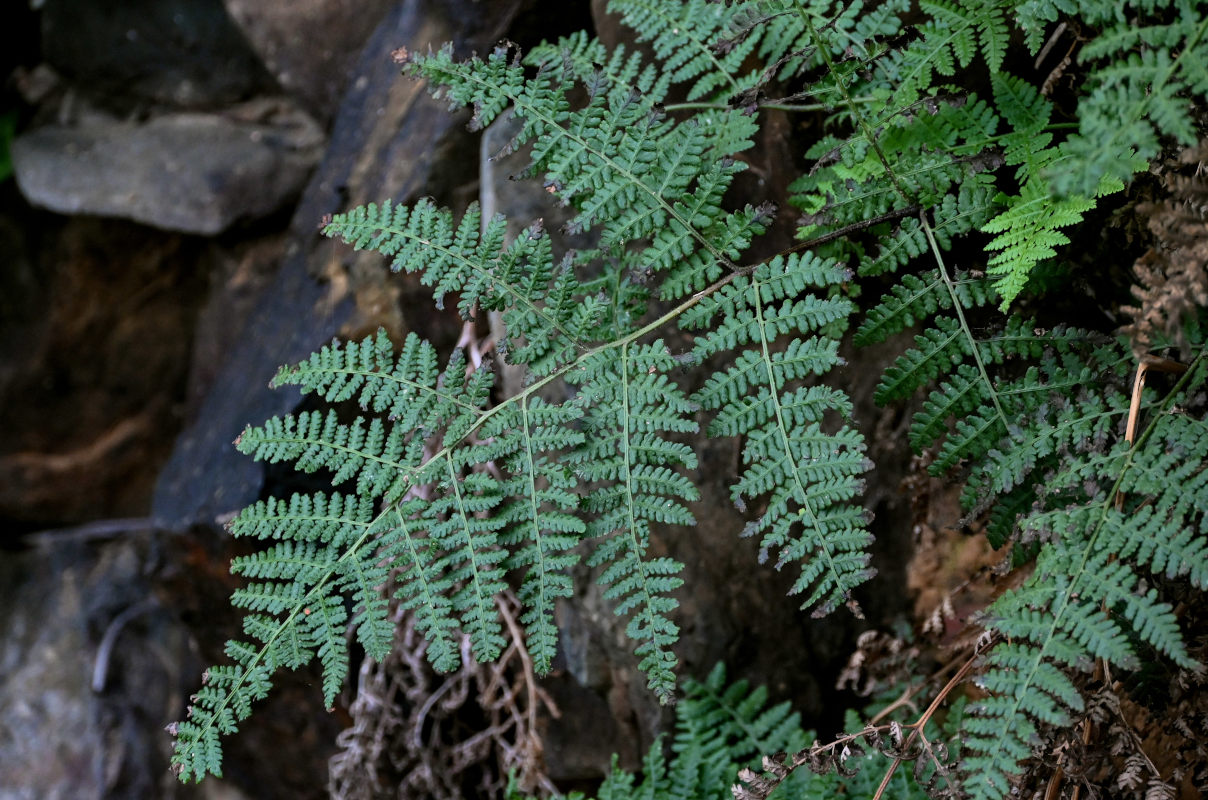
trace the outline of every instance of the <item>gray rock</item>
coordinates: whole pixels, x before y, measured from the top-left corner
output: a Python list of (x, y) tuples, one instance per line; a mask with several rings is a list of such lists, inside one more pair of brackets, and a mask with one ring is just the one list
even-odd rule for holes
[(103, 798), (197, 798), (200, 793), (172, 785), (168, 765), (171, 744), (161, 728), (176, 715), (193, 673), (186, 630), (168, 610), (151, 598), (146, 574), (148, 538), (130, 537), (96, 546), (69, 540), (5, 556), (0, 568), (0, 684), (0, 797), (4, 800), (99, 800)]
[(227, 115), (180, 113), (159, 117), (143, 124), (94, 121), (83, 127), (45, 126), (18, 137), (11, 149), (18, 186), (32, 204), (65, 214), (85, 214), (126, 218), (159, 228), (203, 235), (217, 234), (238, 221), (265, 217), (290, 204), (300, 191), (319, 156), (322, 137), (314, 123), (301, 112), (293, 112), (287, 125), (242, 121)]
[(395, 0), (224, 0), (227, 10), (277, 81), (311, 113), (324, 122), (333, 117), (357, 56), (374, 29), (393, 4)]
[(94, 0), (46, 0), (41, 9), (43, 54), (49, 63), (75, 85), (93, 95), (104, 96), (121, 106), (142, 100), (188, 108), (210, 108), (235, 102), (271, 88), (274, 83), (222, 6), (222, 0), (128, 0), (99, 3)]
[[(464, 118), (448, 114), (446, 103), (432, 99), (422, 83), (401, 78), (389, 54), (397, 47), (423, 48), (453, 39), (463, 51), (484, 48), (501, 35), (518, 8), (518, 0), (476, 7), (470, 0), (405, 0), (384, 19), (363, 50), (333, 126), (328, 151), (301, 198), (292, 223), (285, 257), (277, 274), (264, 291), (240, 341), (231, 347), (212, 378), (214, 386), (185, 425), (172, 456), (161, 472), (153, 502), (153, 514), (166, 528), (212, 523), (258, 498), (264, 482), (264, 467), (236, 451), (231, 441), (244, 427), (290, 411), (300, 402), (297, 393), (266, 388), (278, 365), (302, 359), (336, 335), (361, 335), (380, 324), (390, 324), (360, 300), (376, 293), (371, 285), (361, 294), (358, 275), (371, 275), (379, 294), (389, 275), (380, 258), (357, 253), (318, 234), (321, 217), (364, 203), (392, 198), (402, 203), (439, 188), (464, 155), (449, 156), (453, 141), (463, 139)], [(407, 320), (411, 327), (424, 328), (418, 320)], [(325, 276), (330, 283), (322, 285), (315, 276)]]

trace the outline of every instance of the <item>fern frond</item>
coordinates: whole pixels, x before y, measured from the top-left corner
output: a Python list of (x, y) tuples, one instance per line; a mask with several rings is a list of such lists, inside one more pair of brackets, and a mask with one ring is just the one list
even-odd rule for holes
[(990, 653), (982, 686), (992, 693), (966, 725), (971, 735), (963, 766), (974, 798), (1001, 798), (1031, 751), (1029, 741), (1039, 724), (1065, 724), (1084, 704), (1064, 669), (1087, 669), (1095, 658), (1126, 669), (1135, 665), (1134, 638), (1148, 644), (1180, 666), (1193, 667), (1171, 606), (1153, 588), (1141, 589), (1142, 570), (1159, 575), (1188, 576), (1197, 589), (1208, 587), (1208, 572), (1200, 568), (1208, 547), (1203, 531), (1208, 500), (1205, 456), (1208, 452), (1208, 425), (1175, 409), (1205, 378), (1205, 358), (1201, 353), (1181, 383), (1152, 410), (1153, 420), (1130, 448), (1125, 442), (1100, 456), (1101, 442), (1089, 447), (1080, 441), (1107, 437), (1103, 413), (1126, 413), (1124, 398), (1068, 405), (1065, 424), (1043, 421), (1031, 426), (1037, 433), (1012, 440), (1011, 448), (991, 458), (991, 491), (1002, 490), (1032, 469), (1026, 462), (1052, 451), (1062, 461), (1038, 502), (1018, 521), (1021, 532), (1044, 541), (1033, 573), (1021, 588), (1008, 592), (991, 606), (991, 627), (1007, 639)]
[(624, 23), (636, 32), (639, 41), (648, 41), (662, 65), (662, 71), (673, 83), (691, 83), (686, 96), (689, 101), (710, 98), (720, 93), (730, 98), (757, 84), (758, 73), (749, 69), (743, 75), (743, 63), (757, 42), (752, 36), (736, 42), (724, 52), (718, 46), (724, 36), (734, 25), (741, 6), (715, 3), (704, 0), (690, 0), (680, 3), (669, 3), (656, 0), (609, 0), (608, 11), (620, 14)]
[(1056, 192), (1089, 195), (1106, 180), (1119, 184), (1125, 183), (1160, 152), (1160, 136), (1168, 136), (1187, 146), (1195, 143), (1199, 136), (1192, 118), (1191, 97), (1201, 102), (1208, 93), (1208, 82), (1203, 65), (1208, 61), (1208, 18), (1201, 4), (1190, 0), (1154, 4), (1169, 11), (1177, 22), (1158, 22), (1148, 19), (1124, 21), (1110, 20), (1115, 23), (1085, 48), (1079, 58), (1085, 62), (1107, 61), (1089, 76), (1089, 92), (1078, 104), (1079, 131), (1066, 145), (1073, 162), (1047, 173)]
[(691, 525), (695, 520), (683, 503), (698, 499), (697, 489), (676, 467), (696, 467), (696, 457), (690, 448), (664, 438), (668, 434), (694, 432), (698, 427), (689, 417), (694, 408), (664, 373), (677, 365), (660, 341), (647, 345), (623, 345), (617, 354), (604, 352), (585, 359), (580, 370), (567, 376), (569, 382), (579, 387), (579, 401), (585, 409), (585, 437), (583, 446), (565, 458), (583, 481), (601, 484), (586, 496), (582, 507), (596, 516), (588, 522), (587, 534), (597, 540), (588, 565), (604, 568), (598, 579), (619, 615), (631, 615), (626, 634), (637, 644), (635, 651), (652, 690), (664, 701), (674, 692), (676, 658), (669, 648), (678, 639), (678, 626), (666, 616), (679, 605), (670, 593), (681, 585), (682, 564), (669, 557), (651, 557), (651, 524)]
[[(475, 123), (486, 125), (509, 104), (524, 123), (515, 143), (533, 142), (532, 173), (541, 174), (559, 196), (575, 205), (579, 213), (569, 224), (575, 230), (601, 225), (601, 248), (618, 252), (630, 241), (659, 238), (649, 268), (666, 269), (680, 256), (708, 274), (683, 283), (694, 286), (715, 278), (735, 254), (736, 242), (747, 241), (761, 230), (757, 213), (721, 212), (714, 202), (743, 165), (720, 160), (727, 155), (714, 147), (721, 135), (733, 147), (749, 147), (749, 139), (733, 136), (735, 130), (753, 130), (739, 112), (712, 112), (709, 127), (694, 119), (676, 123), (660, 113), (652, 99), (604, 74), (589, 89), (588, 105), (572, 111), (567, 96), (573, 87), (574, 71), (547, 65), (529, 80), (521, 64), (509, 60), (507, 50), (497, 49), (488, 58), (457, 62), (447, 50), (411, 60), (410, 72), (429, 79), (455, 103), (476, 105)], [(699, 251), (705, 254), (695, 260), (688, 255)]]
[(394, 427), (388, 435), (386, 424), (378, 417), (368, 423), (360, 416), (351, 424), (343, 423), (334, 409), (325, 414), (314, 411), (270, 419), (261, 427), (248, 429), (235, 441), (239, 450), (257, 459), (271, 463), (288, 462), (303, 473), (327, 470), (334, 474), (333, 485), (355, 479), (357, 493), (372, 497), (401, 497), (410, 486), (406, 478), (409, 469), (418, 464), (417, 454), (406, 452), (406, 432)]
[[(758, 54), (778, 79), (785, 82), (824, 65), (824, 61), (809, 26), (821, 31), (823, 43), (834, 57), (855, 56), (850, 67), (861, 65), (860, 58), (872, 58), (884, 52), (876, 40), (898, 34), (902, 27), (901, 15), (909, 6), (904, 0), (872, 4), (862, 2), (838, 3), (828, 0), (797, 2), (793, 0), (764, 0), (740, 4), (743, 12), (736, 16), (732, 41), (741, 41), (748, 37), (759, 40)], [(838, 105), (842, 99), (829, 75), (824, 76), (798, 97), (807, 95), (829, 104)]]
[[(601, 309), (594, 298), (578, 296), (573, 274), (554, 266), (548, 238), (537, 224), (506, 246), (503, 241), (506, 222), (498, 216), (480, 234), (481, 218), (475, 203), (455, 226), (451, 213), (423, 200), (411, 207), (389, 204), (371, 204), (334, 217), (324, 229), (328, 235), (337, 236), (358, 249), (373, 249), (392, 259), (393, 270), (419, 273), (423, 282), (433, 287), (438, 306), (446, 293), (458, 292), (458, 308), (464, 319), (470, 317), (475, 309), (502, 310), (510, 341), (505, 344), (511, 362), (527, 364), (535, 375), (547, 374), (573, 355)], [(360, 359), (352, 365), (364, 368), (375, 362), (366, 343), (359, 355), (345, 354), (346, 359)], [(339, 353), (319, 354), (326, 361), (341, 357)], [(407, 394), (398, 397), (400, 404), (407, 404)], [(404, 355), (412, 348), (409, 338)]]
[(778, 568), (792, 561), (804, 562), (792, 592), (806, 594), (804, 605), (823, 615), (850, 599), (850, 591), (871, 576), (866, 549), (871, 540), (863, 509), (851, 503), (860, 491), (862, 473), (869, 468), (861, 435), (845, 426), (832, 434), (823, 432), (822, 423), (828, 413), (848, 417), (851, 404), (843, 394), (819, 387), (800, 387), (799, 380), (824, 373), (839, 363), (835, 341), (815, 336), (798, 339), (798, 334), (812, 334), (846, 320), (852, 309), (846, 300), (811, 295), (794, 300), (803, 290), (841, 283), (848, 275), (839, 265), (808, 255), (792, 254), (759, 266), (752, 274), (739, 277), (683, 318), (684, 325), (712, 325), (712, 330), (697, 337), (693, 354), (701, 361), (722, 350), (752, 344), (756, 347), (743, 351), (729, 368), (711, 377), (694, 397), (703, 407), (717, 411), (710, 435), (745, 435), (744, 469), (731, 492), (740, 509), (766, 495), (767, 508), (745, 533), (760, 536), (761, 560), (773, 548), (779, 549)]
[(895, 90), (895, 102), (907, 105), (914, 103), (936, 83), (936, 78), (953, 78), (959, 69), (968, 68), (979, 53), (994, 73), (1000, 68), (1009, 37), (1002, 2), (998, 0), (977, 0), (957, 3), (946, 0), (924, 0), (920, 6), (932, 18), (919, 27), (920, 39), (899, 52), (892, 52), (878, 62), (880, 69), (889, 75)]
[(789, 702), (767, 707), (768, 692), (764, 686), (752, 689), (746, 680), (727, 682), (725, 665), (719, 662), (703, 681), (685, 680), (680, 719), (690, 724), (677, 733), (674, 752), (683, 752), (689, 747), (688, 742), (698, 738), (693, 731), (701, 732), (738, 729), (735, 736), (717, 737), (730, 761), (742, 763), (760, 754), (793, 749), (805, 745), (805, 737), (800, 728), (800, 715), (792, 711)]
[(874, 398), (877, 403), (881, 404), (906, 397), (923, 385), (971, 355), (971, 346), (958, 320), (951, 317), (941, 316), (935, 320), (934, 326), (915, 337), (916, 347), (899, 357), (885, 372), (877, 388)]
[[(254, 581), (236, 593), (231, 602), (254, 612), (245, 617), (244, 628), (251, 641), (228, 641), (227, 654), (235, 665), (208, 669), (203, 688), (192, 699), (187, 720), (177, 723), (172, 767), (181, 780), (200, 780), (207, 772), (221, 776), (222, 747), (219, 736), (233, 733), (250, 714), (253, 703), (266, 697), (271, 687), (271, 675), (279, 668), (297, 668), (318, 656), (323, 664), (324, 699), (330, 706), (347, 676), (346, 613), (337, 584), (342, 561), (366, 557), (362, 551), (383, 529), (370, 500), (331, 494), (260, 502), (247, 508), (230, 523), (234, 535), (262, 537), (279, 533), (283, 541), (267, 554), (237, 558), (232, 569), (248, 575)], [(367, 583), (343, 586), (360, 601), (354, 621), (362, 641), (384, 655), (380, 637), (385, 619), (382, 605), (365, 597), (380, 590), (369, 575)]]
[[(991, 74), (997, 73), (1001, 66), (1008, 42), (1009, 34), (1001, 3), (994, 0), (955, 3), (944, 0), (925, 0), (920, 5), (932, 16), (936, 29), (947, 32), (947, 43), (961, 68), (967, 67), (979, 51)], [(948, 76), (952, 72), (942, 72)]]
[(1009, 208), (982, 227), (983, 232), (998, 234), (986, 246), (987, 251), (996, 251), (987, 262), (987, 273), (996, 276), (995, 290), (1003, 297), (1003, 310), (1023, 290), (1032, 269), (1042, 261), (1057, 255), (1057, 248), (1069, 243), (1069, 238), (1059, 230), (1082, 222), (1084, 213), (1095, 207), (1095, 200), (1089, 197), (1073, 195), (1055, 201), (1044, 182), (1037, 179), (1027, 182), (1018, 198), (1002, 198)]
[(580, 31), (552, 42), (544, 42), (529, 50), (524, 57), (524, 63), (539, 70), (566, 69), (594, 95), (610, 87), (631, 87), (655, 102), (664, 102), (671, 83), (670, 77), (653, 63), (644, 63), (641, 52), (628, 50), (622, 45), (610, 49), (585, 31)]
[[(686, 680), (683, 687), (684, 697), (677, 705), (672, 755), (668, 762), (662, 736), (655, 741), (642, 761), (643, 773), (640, 777), (620, 769), (614, 757), (613, 770), (600, 787), (597, 797), (602, 800), (694, 798), (700, 800), (725, 800), (731, 797), (730, 785), (736, 780), (740, 769), (756, 766), (761, 754), (798, 750), (805, 746), (808, 736), (801, 728), (799, 714), (791, 712), (787, 703), (767, 707), (767, 691), (761, 687), (752, 689), (745, 680), (727, 684), (725, 665), (717, 664), (704, 681)], [(803, 780), (791, 781), (794, 789), (810, 789), (809, 798), (830, 796), (825, 790), (836, 788), (825, 776), (802, 776)]]
[(581, 416), (581, 410), (573, 404), (553, 405), (536, 398), (523, 397), (506, 412), (498, 414), (484, 433), (495, 438), (493, 457), (505, 467), (508, 476), (498, 488), (509, 499), (497, 514), (504, 525), (499, 542), (511, 553), (503, 565), (506, 570), (525, 569), (518, 596), (525, 611), (521, 617), (526, 629), (526, 645), (538, 672), (544, 674), (551, 669), (559, 637), (554, 619), (554, 605), (558, 597), (572, 597), (573, 585), (567, 570), (579, 561), (573, 550), (587, 530), (584, 522), (574, 515), (579, 505), (576, 476), (547, 454), (582, 446), (583, 434), (569, 426)]
[[(938, 270), (932, 270), (919, 276), (907, 274), (901, 276), (900, 280), (870, 311), (854, 336), (856, 346), (865, 346), (881, 341), (929, 318), (938, 311), (952, 309), (953, 296)], [(951, 282), (957, 300), (965, 308), (984, 306), (996, 299), (986, 280), (958, 274)]]
[[(984, 180), (975, 179), (962, 182), (955, 194), (946, 194), (930, 210), (932, 234), (943, 251), (950, 249), (956, 237), (981, 228), (992, 216), (998, 206), (994, 199), (993, 187)], [(903, 219), (892, 230), (874, 229), (878, 239), (877, 249), (872, 252), (860, 254), (859, 274), (866, 277), (891, 272), (929, 251), (928, 239), (917, 217), (910, 216)]]

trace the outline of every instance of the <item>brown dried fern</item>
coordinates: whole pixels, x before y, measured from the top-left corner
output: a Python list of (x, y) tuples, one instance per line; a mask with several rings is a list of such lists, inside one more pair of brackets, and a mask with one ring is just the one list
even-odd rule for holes
[(512, 644), (496, 663), (478, 664), (471, 657), (468, 637), (462, 645), (462, 668), (449, 674), (438, 674), (426, 659), (424, 636), (416, 629), (414, 615), (395, 609), (396, 634), (394, 647), (383, 662), (365, 661), (359, 673), (357, 695), (350, 710), (354, 722), (336, 740), (341, 750), (330, 762), (329, 793), (335, 800), (376, 800), (380, 798), (455, 800), (471, 796), (503, 797), (511, 773), (521, 790), (555, 794), (556, 789), (545, 773), (537, 721), (542, 706), (553, 715), (558, 713), (551, 700), (538, 685), (515, 615), (519, 602), (509, 591), (497, 600), (501, 616), (513, 631)]
[(1122, 328), (1122, 332), (1129, 336), (1138, 359), (1143, 358), (1157, 334), (1163, 334), (1185, 350), (1186, 344), (1182, 332), (1182, 320), (1197, 308), (1208, 305), (1208, 139), (1194, 147), (1183, 150), (1163, 177), (1163, 183), (1169, 194), (1166, 198), (1137, 205), (1138, 216), (1148, 217), (1148, 227), (1154, 237), (1154, 244), (1134, 265), (1138, 283), (1132, 290), (1138, 304), (1120, 309), (1134, 318), (1133, 323)]

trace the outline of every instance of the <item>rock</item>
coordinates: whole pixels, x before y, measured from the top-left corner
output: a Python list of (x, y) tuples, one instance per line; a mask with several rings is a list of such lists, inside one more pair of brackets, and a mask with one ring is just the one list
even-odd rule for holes
[(15, 173), (22, 192), (32, 204), (61, 213), (121, 217), (164, 229), (204, 235), (218, 234), (236, 222), (263, 218), (290, 204), (299, 193), (319, 155), (322, 138), (314, 122), (296, 110), (282, 115), (283, 121), (274, 123), (244, 121), (229, 114), (176, 113), (155, 118), (143, 124), (95, 121), (81, 127), (45, 126), (18, 137), (11, 147)]
[[(168, 768), (170, 745), (162, 729), (178, 711), (192, 673), (186, 633), (173, 614), (151, 598), (144, 573), (148, 539), (144, 537), (93, 545), (69, 541), (0, 558), (0, 602), (6, 611), (0, 618), (0, 764), (0, 798), (14, 800), (173, 797)], [(180, 791), (176, 797), (199, 797), (197, 792)]]
[(42, 51), (49, 64), (87, 93), (105, 96), (118, 106), (129, 107), (132, 103), (151, 101), (186, 108), (211, 108), (232, 103), (272, 88), (273, 81), (223, 7), (222, 0), (126, 0), (116, 3), (88, 0), (46, 0), (42, 6)]
[(240, 615), (225, 602), (233, 584), (227, 571), (232, 553), (230, 537), (195, 532), (180, 536), (116, 524), (98, 536), (96, 526), (32, 536), (29, 549), (7, 552), (0, 566), (0, 718), (0, 800), (244, 800), (251, 798), (302, 800), (324, 797), (323, 784), (340, 719), (324, 711), (317, 667), (278, 674), (272, 698), (257, 705), (255, 723), (226, 743), (224, 779), (211, 777), (199, 786), (179, 785), (169, 768), (173, 740), (165, 728), (180, 718), (204, 666), (222, 658), (224, 640), (240, 636)]
[[(485, 47), (501, 36), (519, 4), (518, 0), (489, 5), (433, 0), (408, 0), (392, 9), (366, 44), (333, 126), (327, 153), (304, 193), (294, 216), (284, 259), (276, 278), (268, 284), (239, 342), (227, 351), (209, 392), (177, 441), (173, 455), (160, 474), (152, 509), (160, 523), (173, 528), (195, 523), (208, 525), (258, 498), (264, 484), (264, 468), (235, 450), (231, 440), (246, 426), (292, 410), (300, 402), (296, 392), (266, 388), (278, 365), (302, 359), (339, 333), (356, 336), (383, 323), (400, 331), (403, 321), (395, 298), (419, 289), (417, 281), (390, 279), (380, 257), (357, 253), (318, 234), (321, 217), (371, 201), (405, 201), (467, 179), (455, 170), (466, 170), (472, 183), (476, 159), (449, 151), (456, 145), (474, 147), (463, 130), (464, 118), (449, 115), (445, 103), (431, 99), (421, 83), (401, 78), (389, 54), (398, 47), (421, 48), (453, 39), (462, 51)], [(424, 330), (423, 320), (409, 320), (410, 326)], [(425, 333), (439, 336), (439, 325), (431, 325)]]
[(0, 229), (19, 233), (0, 237), (4, 263), (0, 312), (0, 411), (5, 433), (0, 438), (0, 521), (0, 544), (21, 529), (59, 526), (99, 518), (145, 516), (158, 467), (171, 451), (167, 437), (180, 426), (172, 406), (183, 393), (194, 314), (205, 289), (205, 265), (194, 239), (121, 221), (57, 217), (28, 209), (10, 183), (0, 195)]
[(395, 4), (395, 0), (224, 0), (227, 10), (277, 81), (317, 119), (326, 122), (334, 116), (358, 54), (387, 11)]

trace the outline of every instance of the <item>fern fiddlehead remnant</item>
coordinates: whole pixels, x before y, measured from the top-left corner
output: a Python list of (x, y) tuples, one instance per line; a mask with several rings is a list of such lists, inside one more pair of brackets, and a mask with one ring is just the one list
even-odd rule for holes
[[(1191, 107), (1208, 93), (1205, 15), (1192, 1), (1158, 2), (1132, 16), (1106, 4), (926, 0), (906, 27), (907, 3), (754, 0), (737, 2), (614, 0), (612, 6), (654, 50), (655, 62), (580, 34), (520, 54), (511, 44), (459, 62), (448, 48), (424, 55), (397, 52), (402, 68), (484, 127), (509, 108), (519, 122), (512, 147), (531, 146), (529, 173), (575, 210), (569, 229), (598, 231), (599, 249), (554, 260), (551, 234), (537, 222), (508, 242), (502, 218), (484, 222), (475, 206), (458, 218), (430, 202), (374, 204), (331, 217), (324, 231), (420, 277), (439, 303), (452, 297), (462, 318), (498, 311), (507, 333), (497, 350), (527, 378), (513, 397), (498, 397), (493, 369), (447, 355), (412, 333), (397, 347), (383, 335), (327, 346), (275, 377), (334, 408), (279, 417), (242, 433), (237, 446), (252, 457), (331, 475), (332, 492), (257, 502), (231, 521), (231, 533), (272, 542), (232, 566), (250, 582), (232, 600), (247, 612), (244, 639), (228, 643), (231, 665), (211, 668), (177, 732), (175, 767), (184, 780), (221, 772), (221, 735), (234, 733), (281, 669), (321, 661), (325, 701), (333, 703), (349, 667), (348, 628), (373, 659), (391, 647), (390, 602), (410, 608), (437, 669), (457, 668), (462, 634), (480, 661), (496, 659), (508, 642), (493, 596), (515, 582), (527, 648), (539, 673), (550, 670), (557, 647), (554, 603), (574, 593), (568, 571), (584, 554), (630, 636), (651, 690), (667, 701), (676, 693), (677, 598), (683, 566), (651, 545), (656, 526), (692, 526), (694, 435), (742, 438), (741, 463), (730, 490), (764, 559), (797, 571), (792, 590), (818, 616), (845, 605), (860, 613), (852, 593), (874, 573), (862, 486), (871, 465), (847, 395), (828, 380), (852, 314), (864, 313), (852, 340), (863, 346), (918, 328), (913, 345), (883, 374), (874, 399), (887, 404), (927, 391), (908, 434), (936, 477), (960, 474), (964, 507), (997, 546), (1012, 545), (1035, 571), (991, 605), (985, 625), (997, 636), (977, 680), (986, 694), (959, 716), (964, 790), (978, 798), (1004, 797), (1041, 726), (1065, 723), (1084, 708), (1074, 673), (1096, 659), (1124, 669), (1135, 662), (1138, 641), (1183, 667), (1192, 665), (1175, 615), (1154, 581), (1205, 586), (1204, 343), (1192, 319), (1186, 372), (1138, 401), (1146, 425), (1132, 443), (1118, 436), (1132, 399), (1124, 388), (1136, 364), (1128, 350), (1101, 332), (1005, 313), (1056, 260), (1084, 217), (1157, 154), (1160, 135), (1190, 145), (1198, 135)], [(727, 197), (767, 107), (823, 113), (820, 137), (804, 153), (812, 165), (791, 184), (802, 246), (762, 260), (746, 256), (776, 212), (767, 205), (735, 208)], [(1078, 14), (1098, 31), (1081, 51), (1088, 77), (1075, 124), (1060, 121), (1046, 88), (1007, 71), (1014, 27), (1035, 53), (1059, 14)], [(856, 286), (872, 279), (892, 282), (881, 301), (858, 308)], [(714, 369), (691, 395), (676, 380), (688, 362)], [(649, 780), (683, 781), (652, 754)], [(1129, 123), (1107, 135), (1109, 105), (1122, 108)], [(673, 325), (690, 339), (681, 353), (664, 341)], [(981, 97), (957, 73), (982, 70)]]

